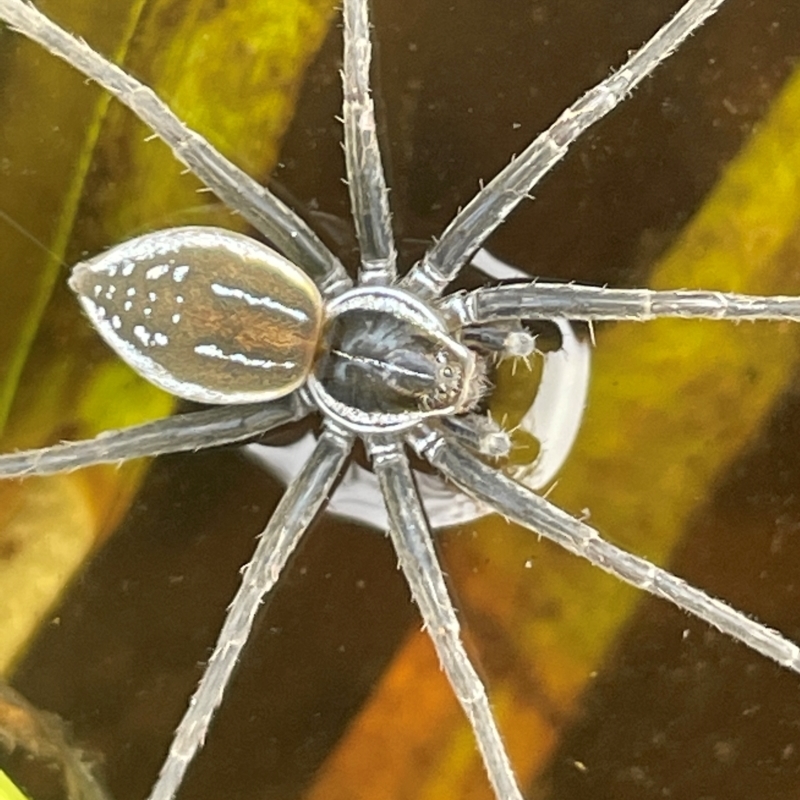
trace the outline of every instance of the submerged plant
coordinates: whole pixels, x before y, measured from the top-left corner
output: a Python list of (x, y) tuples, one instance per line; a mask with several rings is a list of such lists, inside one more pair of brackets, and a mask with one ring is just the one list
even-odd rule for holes
[(152, 798), (172, 798), (203, 739), (249, 634), (258, 605), (277, 580), (298, 539), (331, 492), (356, 438), (362, 439), (385, 498), (394, 546), (447, 676), (470, 721), (497, 798), (522, 797), (483, 687), (466, 654), (407, 458), (406, 445), (466, 493), (617, 576), (696, 615), (783, 666), (800, 672), (800, 651), (791, 641), (641, 558), (604, 541), (587, 522), (572, 517), (507, 475), (490, 460), (509, 456), (509, 436), (482, 416), (489, 392), (487, 376), (497, 355), (530, 353), (535, 341), (522, 322), (545, 319), (645, 321), (660, 317), (795, 321), (800, 315), (799, 299), (684, 290), (649, 291), (538, 282), (504, 285), (440, 297), (481, 244), (556, 163), (582, 131), (609, 112), (722, 3), (692, 0), (617, 72), (581, 98), (466, 205), (422, 259), (400, 280), (368, 84), (370, 50), (365, 2), (345, 3), (344, 116), (348, 184), (360, 249), (359, 286), (353, 290), (347, 272), (302, 220), (181, 123), (157, 97), (22, 2), (0, 0), (0, 17), (87, 74), (132, 108), (208, 186), (280, 250), (282, 256), (256, 241), (215, 228), (168, 228), (124, 243), (75, 267), (71, 283), (94, 325), (117, 352), (148, 379), (186, 399), (228, 405), (45, 450), (7, 455), (0, 462), (6, 476), (40, 474), (139, 456), (244, 441), (316, 410), (325, 422), (314, 454), (291, 484), (260, 539), (199, 688), (180, 727)]

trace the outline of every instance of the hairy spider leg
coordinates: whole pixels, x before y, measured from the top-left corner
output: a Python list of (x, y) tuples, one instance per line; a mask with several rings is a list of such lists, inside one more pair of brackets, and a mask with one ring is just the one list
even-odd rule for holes
[(276, 244), (290, 260), (301, 265), (325, 296), (333, 296), (353, 284), (343, 266), (302, 219), (272, 193), (222, 155), (202, 136), (188, 127), (152, 90), (100, 55), (82, 40), (66, 32), (31, 5), (20, 0), (0, 0), (0, 19), (97, 83), (136, 114), (172, 150), (174, 155), (232, 210), (240, 214), (261, 233)]
[(720, 7), (725, 0), (688, 0), (671, 20), (665, 24), (615, 72), (592, 88), (561, 113), (557, 120), (502, 170), (454, 217), (438, 240), (404, 278), (402, 285), (425, 299), (439, 297), (447, 285), (455, 279), (472, 255), (530, 191), (566, 154), (569, 147), (591, 126), (603, 118), (621, 103), (643, 79), (650, 75), (660, 63), (666, 59)]
[(471, 663), (461, 638), (457, 616), (449, 596), (405, 450), (404, 444), (395, 440), (381, 442), (374, 436), (370, 438), (369, 451), (385, 502), (390, 522), (390, 534), (400, 565), (425, 624), (425, 630), (433, 642), (442, 667), (457, 698), (469, 720), (496, 797), (502, 800), (522, 800), (523, 796), (518, 786), (489, 702), (485, 687)]
[(246, 441), (306, 416), (311, 409), (302, 400), (299, 391), (269, 403), (215, 407), (202, 411), (185, 413), (115, 431), (106, 431), (91, 439), (63, 443), (40, 449), (22, 451), (0, 456), (0, 478), (16, 478), (32, 475), (44, 475), (68, 472), (96, 464), (113, 463), (135, 458), (198, 450)]
[(439, 302), (439, 310), (455, 319), (458, 326), (519, 319), (546, 320), (561, 317), (576, 321), (622, 321), (643, 322), (661, 318), (699, 319), (739, 321), (800, 321), (800, 298), (793, 296), (763, 296), (700, 290), (675, 290), (625, 289), (532, 281), (531, 282), (479, 288), (470, 292), (448, 295)]
[(430, 430), (424, 436), (414, 432), (409, 435), (417, 452), (468, 494), (491, 505), (498, 513), (547, 538), (632, 586), (664, 599), (699, 618), (778, 664), (800, 674), (800, 647), (778, 633), (647, 561), (605, 541), (594, 528), (578, 520), (504, 474), (487, 466), (455, 441)]
[(352, 448), (354, 436), (328, 422), (312, 454), (287, 489), (264, 530), (259, 536), (255, 552), (243, 571), (241, 584), (230, 606), (216, 644), (202, 678), (176, 731), (166, 759), (150, 795), (150, 800), (171, 800), (178, 791), (188, 766), (202, 745), (214, 715), (250, 635), (257, 611), (265, 596), (273, 588), (300, 539), (325, 502)]
[[(206, 670), (183, 718), (179, 724), (165, 762), (150, 795), (150, 800), (171, 800), (181, 784), (187, 768), (204, 741), (206, 733), (249, 636), (256, 612), (266, 594), (273, 588), (290, 554), (315, 515), (324, 504), (352, 447), (354, 437), (329, 421), (312, 456), (288, 488), (260, 540), (254, 556), (245, 569), (241, 586), (231, 605)], [(385, 284), (394, 279), (396, 255), (393, 242), (385, 181), (375, 131), (374, 115), (369, 90), (369, 42), (366, 4), (346, 0), (344, 9), (345, 25), (345, 55), (343, 77), (345, 101), (343, 107), (346, 161), (352, 208), (362, 255), (359, 279)]]
[[(363, 438), (380, 486), (389, 519), (389, 532), (403, 572), (444, 671), (471, 725), (491, 784), (497, 797), (506, 800), (523, 800), (490, 705), (486, 689), (470, 661), (461, 637), (455, 609), (449, 596), (402, 440), (373, 434)], [(352, 209), (360, 250), (359, 284), (388, 284), (396, 280), (396, 258), (386, 184), (377, 137), (369, 77), (371, 50), (367, 0), (344, 0), (343, 10), (344, 24), (343, 115), (347, 176)], [(464, 418), (462, 426), (478, 445), (485, 441), (485, 430), (475, 421)]]
[(360, 253), (358, 284), (389, 285), (396, 281), (396, 251), (393, 237), (387, 187), (377, 135), (373, 101), (370, 89), (371, 46), (367, 2), (345, 1), (343, 7), (344, 32), (343, 85), (343, 120), (346, 172), (352, 212)]

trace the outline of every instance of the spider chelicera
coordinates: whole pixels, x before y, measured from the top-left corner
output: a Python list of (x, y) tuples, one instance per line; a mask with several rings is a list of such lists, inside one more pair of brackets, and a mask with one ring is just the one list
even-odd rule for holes
[(441, 297), (471, 256), (585, 129), (604, 116), (722, 4), (722, 0), (692, 0), (618, 71), (581, 98), (468, 204), (410, 273), (398, 279), (386, 187), (378, 148), (368, 78), (370, 59), (366, 1), (345, 0), (344, 117), (347, 174), (361, 254), (358, 287), (304, 222), (187, 128), (149, 91), (21, 1), (0, 0), (0, 18), (101, 84), (137, 113), (211, 189), (281, 250), (282, 256), (254, 241), (216, 229), (170, 229), (123, 244), (75, 268), (71, 282), (92, 322), (117, 352), (150, 380), (182, 397), (227, 406), (41, 451), (4, 456), (0, 462), (2, 476), (44, 474), (94, 463), (242, 441), (317, 410), (325, 421), (315, 452), (288, 489), (260, 539), (199, 688), (181, 724), (151, 799), (173, 798), (203, 739), (246, 641), (259, 603), (274, 585), (304, 530), (324, 504), (357, 438), (363, 441), (385, 498), (393, 544), (447, 676), (470, 721), (497, 798), (522, 798), (481, 682), (469, 662), (433, 547), (406, 453), (407, 446), (462, 490), (635, 586), (669, 600), (793, 671), (800, 672), (800, 651), (793, 643), (655, 566), (602, 540), (593, 528), (563, 512), (489, 464), (483, 456), (501, 456), (508, 446), (502, 432), (475, 414), (487, 389), (486, 364), (512, 346), (524, 350), (534, 345), (519, 321), (567, 317), (574, 320), (645, 320), (657, 317), (797, 320), (800, 316), (800, 300), (692, 291), (651, 292), (541, 283), (506, 285)]

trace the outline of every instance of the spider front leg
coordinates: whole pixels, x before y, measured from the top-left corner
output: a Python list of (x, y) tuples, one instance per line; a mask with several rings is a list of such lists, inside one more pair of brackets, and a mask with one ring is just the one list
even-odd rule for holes
[(412, 444), (419, 453), (464, 491), (491, 506), (499, 513), (547, 538), (629, 584), (670, 602), (704, 621), (782, 666), (800, 674), (800, 648), (776, 631), (766, 627), (644, 559), (629, 553), (604, 540), (594, 528), (574, 518), (548, 501), (507, 476), (487, 466), (454, 441), (430, 431), (424, 435), (413, 436)]
[(494, 177), (453, 219), (438, 240), (403, 279), (402, 285), (425, 299), (437, 298), (458, 275), (471, 256), (549, 171), (564, 158), (569, 148), (585, 131), (612, 111), (720, 7), (725, 0), (688, 0), (672, 19), (666, 23), (614, 73), (590, 89), (562, 112), (549, 128), (536, 137), (524, 151)]
[(353, 435), (329, 423), (319, 439), (313, 454), (289, 486), (260, 537), (254, 555), (243, 571), (242, 582), (231, 604), (223, 626), (205, 672), (184, 716), (178, 726), (166, 760), (150, 796), (150, 800), (171, 800), (178, 791), (190, 763), (203, 744), (206, 734), (250, 634), (258, 609), (267, 593), (274, 587), (287, 561), (295, 549), (302, 535), (327, 499), (353, 445)]
[(449, 295), (439, 303), (440, 310), (456, 319), (458, 327), (512, 319), (551, 319), (559, 317), (589, 322), (610, 321), (629, 321), (642, 322), (660, 318), (728, 320), (736, 322), (745, 320), (800, 321), (800, 298), (792, 296), (766, 296), (691, 290), (656, 291), (647, 289), (622, 289), (572, 284), (558, 284), (534, 281), (528, 283), (486, 287), (469, 292)]
[(204, 137), (192, 130), (149, 88), (103, 57), (83, 41), (65, 31), (32, 6), (20, 0), (0, 0), (0, 19), (17, 31), (40, 45), (104, 88), (130, 109), (163, 141), (171, 148), (176, 158), (184, 164), (231, 209), (239, 213), (259, 231), (273, 242), (294, 262), (303, 264), (310, 277), (317, 283), (322, 293), (333, 295), (349, 287), (352, 282), (341, 264), (303, 220), (269, 191), (217, 151)]
[(472, 726), (491, 783), (497, 797), (506, 800), (523, 800), (518, 787), (483, 685), (469, 659), (460, 636), (460, 628), (433, 545), (416, 486), (402, 444), (395, 440), (387, 441), (371, 436), (367, 444), (386, 505), (390, 522), (389, 531), (400, 564), (446, 675)]

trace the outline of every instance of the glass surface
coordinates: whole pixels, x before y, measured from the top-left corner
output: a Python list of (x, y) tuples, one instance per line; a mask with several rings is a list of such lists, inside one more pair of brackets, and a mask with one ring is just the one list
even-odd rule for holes
[[(527, 796), (536, 798), (795, 797), (798, 779), (799, 679), (658, 601), (643, 598), (496, 517), (440, 534), (439, 544), (471, 650), (485, 679)], [(778, 165), (758, 183), (744, 167), (731, 179), (732, 166), (771, 124), (770, 113), (798, 64), (800, 6), (789, 0), (731, 1), (622, 106), (583, 139), (487, 244), (489, 251), (536, 277), (615, 285), (800, 293), (798, 154), (769, 150)], [(589, 520), (614, 542), (670, 566), (673, 571), (799, 641), (800, 411), (796, 386), (800, 333), (788, 325), (669, 322), (598, 327), (587, 420), (550, 499)], [(364, 527), (324, 517), (315, 524), (257, 623), (257, 632), (182, 796), (196, 798), (491, 798), (469, 732), (424, 638), (388, 540)], [(88, 474), (78, 489), (108, 537), (47, 618), (10, 679), (29, 700), (69, 721), (76, 741), (98, 759), (116, 800), (144, 798), (211, 647), (254, 542), (283, 488), (235, 449), (158, 459), (127, 508), (132, 486)], [(543, 0), (375, 1), (372, 8), (377, 48), (374, 84), (402, 269), (413, 263), (461, 206), (565, 107), (649, 37), (680, 5), (677, 1)], [(305, 76), (271, 179), (351, 269), (356, 261), (341, 154), (340, 27), (336, 18)], [(66, 262), (124, 237), (193, 220), (217, 224), (226, 214), (193, 188), (151, 196), (139, 189), (127, 144), (146, 135), (138, 128), (107, 143), (90, 176)], [(82, 408), (88, 391), (69, 391), (72, 379), (99, 382), (107, 363), (102, 345), (82, 322), (61, 270), (9, 421), (8, 448), (36, 438), (24, 405)], [(44, 172), (75, 169), (62, 120), (48, 121), (49, 99), (5, 93), (1, 102), (37, 109), (35, 131), (2, 133), (28, 141)], [(18, 225), (38, 235), (29, 213), (52, 214), (44, 199), (26, 196), (0, 205), (2, 240)], [(134, 195), (137, 202), (100, 234), (94, 208), (104, 191)], [(251, 172), (260, 162), (258, 137), (240, 141), (239, 133), (219, 137), (226, 153)], [(35, 171), (16, 151), (6, 158), (0, 141), (0, 177)], [(57, 67), (59, 90), (96, 98), (81, 78)], [(26, 45), (20, 70), (45, 70), (49, 57)], [(10, 74), (12, 36), (0, 33), (0, 82)], [(157, 21), (163, 31), (188, 25), (177, 3)], [(716, 219), (716, 238), (688, 232), (701, 212)], [(118, 379), (119, 416), (139, 390)], [(41, 6), (60, 21), (71, 0), (53, 0)], [(780, 198), (775, 209), (747, 205), (760, 192)], [(223, 65), (247, 77), (247, 52)], [(54, 439), (88, 434), (66, 422)], [(179, 109), (205, 134), (205, 116)], [(0, 524), (13, 501), (0, 488)], [(696, 272), (708, 252), (730, 254)], [(4, 277), (26, 267), (15, 261), (1, 266)], [(117, 46), (86, 34), (108, 54)], [(64, 354), (57, 371), (43, 355)], [(78, 34), (92, 19), (69, 19)], [(80, 364), (70, 354), (79, 335)]]

